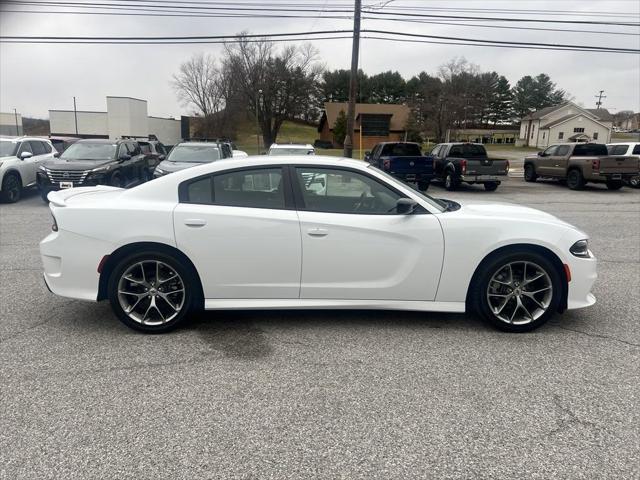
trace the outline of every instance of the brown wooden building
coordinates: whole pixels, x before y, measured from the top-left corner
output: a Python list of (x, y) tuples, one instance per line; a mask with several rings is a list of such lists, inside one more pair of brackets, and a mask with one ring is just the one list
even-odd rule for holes
[[(356, 116), (354, 130), (353, 145), (355, 149), (370, 149), (379, 142), (396, 141), (402, 141), (405, 137), (405, 127), (410, 111), (409, 106), (398, 104), (363, 104), (357, 103), (355, 111)], [(333, 136), (333, 129), (341, 109), (346, 113), (348, 107), (346, 102), (325, 102), (324, 109), (318, 128), (320, 135), (320, 140), (332, 143), (334, 147), (341, 149), (342, 145), (336, 142)]]

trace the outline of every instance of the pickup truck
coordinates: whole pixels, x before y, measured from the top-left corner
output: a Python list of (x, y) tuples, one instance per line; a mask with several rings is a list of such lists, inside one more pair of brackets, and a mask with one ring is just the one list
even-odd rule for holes
[(446, 189), (450, 191), (457, 189), (462, 182), (470, 184), (482, 183), (487, 191), (495, 191), (500, 184), (502, 179), (507, 176), (509, 168), (509, 160), (499, 159), (492, 159), (488, 157), (485, 147), (481, 144), (473, 143), (443, 143), (435, 146), (431, 152), (434, 159), (434, 165), (435, 177), (443, 182)]
[(606, 145), (591, 143), (566, 143), (551, 146), (534, 156), (526, 157), (524, 161), (524, 175), (525, 181), (534, 182), (540, 177), (556, 179), (566, 181), (568, 187), (573, 190), (581, 190), (587, 182), (599, 183), (605, 183), (609, 190), (618, 190), (623, 186), (624, 182), (639, 174), (639, 166), (637, 157), (609, 156)]
[(395, 177), (408, 182), (413, 182), (417, 183), (418, 188), (423, 191), (427, 190), (433, 177), (433, 159), (429, 156), (423, 156), (419, 144), (410, 142), (386, 142), (375, 145), (371, 152), (366, 152), (364, 160), (376, 167)]

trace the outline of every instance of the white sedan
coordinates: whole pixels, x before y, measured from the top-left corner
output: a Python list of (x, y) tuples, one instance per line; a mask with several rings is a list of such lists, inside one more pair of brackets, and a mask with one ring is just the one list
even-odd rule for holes
[(53, 293), (72, 298), (95, 301), (109, 299), (116, 314), (127, 326), (146, 332), (165, 332), (181, 324), (192, 309), (383, 309), (450, 312), (475, 311), (499, 329), (515, 332), (533, 330), (557, 312), (589, 306), (596, 301), (590, 290), (596, 278), (596, 261), (588, 247), (587, 234), (547, 213), (518, 205), (445, 201), (426, 196), (379, 170), (360, 161), (323, 157), (259, 157), (217, 161), (186, 169), (128, 190), (111, 187), (75, 188), (49, 194), (54, 229), (40, 244), (46, 284)]

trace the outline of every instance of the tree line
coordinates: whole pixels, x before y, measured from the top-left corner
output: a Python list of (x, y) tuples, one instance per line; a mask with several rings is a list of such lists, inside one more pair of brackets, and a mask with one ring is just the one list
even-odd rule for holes
[[(250, 39), (241, 34), (234, 43), (225, 44), (223, 53), (217, 58), (212, 55), (197, 54), (182, 64), (171, 82), (183, 105), (192, 109), (199, 119), (197, 136), (235, 138), (238, 122), (249, 117), (258, 123), (264, 146), (275, 142), (284, 120), (298, 120), (317, 124), (325, 101), (344, 102), (348, 100), (349, 70), (326, 70), (319, 60), (316, 49), (309, 45), (288, 46), (279, 49), (270, 41)], [(442, 65), (435, 74), (424, 72), (405, 80), (396, 70), (369, 76), (360, 70), (358, 103), (400, 103), (408, 105), (412, 111), (406, 127), (413, 139), (427, 134), (442, 141), (448, 128), (465, 128), (510, 125), (526, 114), (541, 108), (560, 103), (568, 98), (566, 92), (557, 88), (548, 75), (524, 76), (513, 87), (505, 77), (495, 72), (482, 72), (478, 66), (460, 57)]]

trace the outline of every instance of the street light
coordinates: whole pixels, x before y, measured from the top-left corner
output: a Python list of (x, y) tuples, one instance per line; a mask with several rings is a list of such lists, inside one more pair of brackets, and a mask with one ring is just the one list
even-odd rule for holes
[(260, 154), (260, 137), (259, 114), (259, 99), (263, 92), (262, 89), (259, 89), (256, 96), (255, 114), (256, 118), (256, 130), (257, 150), (257, 154)]

